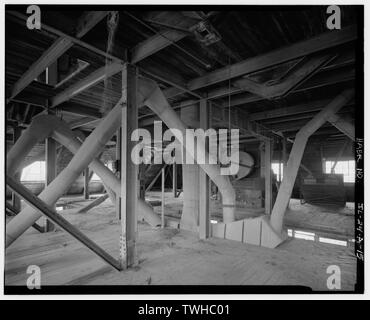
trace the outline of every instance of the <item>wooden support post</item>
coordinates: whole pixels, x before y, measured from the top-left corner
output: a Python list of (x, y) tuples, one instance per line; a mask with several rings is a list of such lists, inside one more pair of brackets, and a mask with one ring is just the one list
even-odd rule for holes
[[(12, 205), (18, 213), (21, 209), (21, 200), (13, 191), (12, 196)], [(14, 145), (22, 133), (22, 129), (20, 127), (16, 126), (14, 127), (13, 128), (13, 145)], [(18, 181), (20, 181), (21, 177), (21, 169), (20, 172), (16, 173), (15, 175), (15, 179)]]
[[(47, 138), (45, 142), (45, 146), (46, 178), (46, 183), (44, 184), (48, 185), (55, 179), (56, 175), (56, 142), (55, 140), (51, 138)], [(44, 232), (49, 232), (55, 230), (55, 226), (54, 225), (49, 219), (45, 219), (44, 224)], [(54, 204), (53, 208), (54, 210), (56, 206)]]
[(321, 67), (333, 58), (333, 55), (329, 54), (317, 54), (311, 56), (307, 58), (302, 62), (298, 68), (295, 68), (295, 70), (284, 77), (284, 80), (274, 85), (270, 85), (260, 84), (249, 79), (245, 78), (240, 79), (233, 82), (233, 86), (239, 87), (245, 91), (250, 92), (268, 99), (286, 95), (291, 89), (295, 87), (300, 83), (311, 76)]
[[(18, 94), (25, 88), (36, 78), (49, 66), (50, 66), (72, 46), (74, 41), (73, 38), (66, 35), (63, 35), (58, 38), (42, 55), (37, 61), (32, 64), (29, 68), (13, 86), (9, 99), (14, 98)], [(91, 11), (86, 14), (88, 15), (83, 15), (82, 20), (79, 20), (77, 28), (76, 37), (80, 38), (84, 35), (90, 30), (108, 14), (108, 11)], [(89, 18), (87, 23), (86, 20), (87, 16)], [(45, 29), (45, 25), (43, 23), (43, 29)]]
[(75, 83), (63, 91), (59, 93), (51, 99), (51, 107), (54, 108), (60, 104), (70, 99), (76, 95), (93, 86), (104, 79), (108, 78), (116, 74), (121, 70), (122, 66), (120, 63), (113, 62), (110, 65), (104, 66), (93, 72), (83, 79)]
[[(199, 170), (199, 235), (200, 239), (206, 239), (210, 237), (210, 213), (209, 209), (210, 189), (210, 183), (209, 178), (203, 170)], [(200, 100), (200, 127), (206, 131), (209, 127), (210, 123), (210, 111), (209, 105), (206, 99)], [(205, 142), (206, 149), (208, 149), (208, 141)]]
[[(278, 186), (280, 186), (280, 183), (282, 179), (282, 166), (283, 152), (282, 148), (280, 148), (279, 149), (279, 154), (278, 171)], [(280, 143), (279, 146), (280, 147)]]
[(259, 152), (260, 170), (260, 177), (263, 178), (265, 177), (265, 147), (264, 142), (260, 142), (259, 147)]
[(164, 166), (161, 170), (161, 228), (164, 228), (165, 226), (165, 214), (164, 210), (165, 202), (165, 168)]
[[(120, 128), (117, 132), (116, 137), (116, 169), (115, 167), (117, 177), (120, 178), (121, 160), (121, 139), (122, 131)], [(115, 205), (116, 211), (116, 216), (117, 220), (120, 220), (121, 218), (121, 195), (117, 194), (116, 195), (116, 201)]]
[(175, 162), (174, 162), (172, 166), (172, 178), (173, 194), (174, 198), (178, 197), (177, 196), (177, 166)]
[(272, 201), (272, 189), (271, 168), (271, 162), (272, 144), (270, 140), (265, 140), (264, 146), (265, 145), (264, 157), (265, 167), (264, 166), (265, 172), (264, 176), (265, 178), (265, 211), (266, 215), (271, 213)]
[(277, 233), (281, 233), (282, 231), (284, 214), (289, 203), (291, 195), (298, 171), (308, 139), (308, 138), (326, 122), (329, 117), (337, 112), (354, 97), (354, 89), (350, 89), (343, 92), (335, 98), (320, 112), (304, 126), (300, 129), (295, 138), (292, 149), (290, 153), (289, 158), (281, 186), (280, 187), (274, 207), (272, 211), (271, 220), (271, 224)]
[(100, 257), (111, 265), (118, 270), (120, 270), (120, 266), (117, 260), (115, 259), (107, 253), (94, 242), (87, 237), (80, 231), (66, 220), (55, 212), (55, 210), (40, 199), (34, 195), (26, 188), (21, 184), (16, 181), (11, 177), (7, 175), (6, 181), (9, 187), (22, 197), (33, 207), (38, 210), (49, 219), (75, 238)]
[(131, 158), (131, 152), (135, 145), (131, 138), (131, 134), (138, 126), (137, 88), (137, 70), (132, 64), (125, 64), (122, 73), (122, 97), (126, 103), (122, 108), (122, 124), (121, 147), (121, 239), (120, 243), (121, 255), (121, 267), (126, 268), (136, 264), (136, 247), (137, 225), (138, 180), (138, 165), (133, 162)]
[(87, 167), (84, 171), (84, 199), (89, 199), (89, 180), (90, 182), (89, 168)]

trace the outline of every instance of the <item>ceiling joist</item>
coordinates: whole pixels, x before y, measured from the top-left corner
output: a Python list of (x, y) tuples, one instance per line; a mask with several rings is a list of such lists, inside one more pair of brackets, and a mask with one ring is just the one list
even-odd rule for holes
[(114, 62), (106, 66), (102, 67), (95, 71), (85, 78), (71, 86), (51, 99), (51, 109), (62, 103), (70, 99), (74, 96), (93, 86), (99, 82), (103, 80), (112, 76), (122, 70), (123, 64)]
[[(239, 77), (279, 64), (317, 52), (356, 40), (357, 36), (357, 25), (353, 25), (339, 30), (334, 30), (306, 40), (295, 43), (289, 46), (247, 59), (229, 66), (224, 67), (192, 80), (188, 82), (187, 87), (190, 90), (198, 90), (208, 86)], [(183, 93), (180, 89), (175, 90), (171, 88), (167, 90), (166, 97), (170, 98)]]
[[(11, 91), (10, 99), (14, 98), (18, 94), (25, 88), (45, 70), (49, 66), (54, 62), (73, 45), (73, 41), (67, 37), (61, 36), (48, 48), (36, 62), (31, 65), (31, 66), (14, 85)], [(101, 20), (108, 14), (108, 11), (92, 11), (84, 14), (82, 18), (77, 25), (77, 30), (76, 37), (79, 38), (86, 34), (90, 30)]]

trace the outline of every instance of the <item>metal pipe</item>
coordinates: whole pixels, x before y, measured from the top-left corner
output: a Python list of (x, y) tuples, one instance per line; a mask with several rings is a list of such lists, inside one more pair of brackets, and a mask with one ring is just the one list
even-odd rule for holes
[[(147, 106), (158, 115), (161, 120), (170, 128), (177, 128), (173, 132), (174, 136), (181, 142), (183, 143), (182, 137), (186, 136), (186, 131), (187, 127), (172, 108), (159, 87), (155, 82), (147, 78), (139, 77), (138, 95), (142, 98), (143, 104)], [(223, 220), (225, 223), (235, 221), (235, 210), (236, 198), (235, 191), (228, 176), (221, 175), (220, 169), (219, 165), (207, 164), (198, 164), (200, 166), (217, 186), (221, 193), (223, 206)], [(198, 150), (203, 153), (204, 159), (208, 159), (212, 157), (207, 152), (203, 141), (197, 141), (202, 144)], [(193, 159), (196, 159), (194, 152), (194, 150), (186, 150)], [(178, 136), (180, 131), (182, 136)]]
[(164, 195), (165, 189), (165, 168), (164, 166), (161, 170), (161, 228), (164, 228), (165, 226), (165, 218), (164, 211), (165, 193)]

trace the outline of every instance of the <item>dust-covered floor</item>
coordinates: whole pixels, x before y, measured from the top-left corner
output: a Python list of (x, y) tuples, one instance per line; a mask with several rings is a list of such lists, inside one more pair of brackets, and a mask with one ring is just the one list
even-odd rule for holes
[[(26, 272), (28, 265), (38, 265), (41, 270), (41, 285), (215, 285), (300, 285), (309, 287), (315, 290), (327, 290), (327, 268), (331, 265), (337, 265), (341, 272), (341, 290), (353, 290), (356, 278), (356, 260), (351, 245), (347, 247), (299, 239), (290, 238), (276, 249), (269, 249), (227, 240), (213, 238), (205, 241), (200, 241), (194, 233), (176, 229), (153, 229), (144, 223), (139, 223), (138, 234), (138, 265), (130, 270), (119, 272), (108, 265), (69, 235), (62, 231), (41, 234), (34, 231), (29, 231), (18, 239), (6, 252), (5, 281), (6, 285), (25, 285), (28, 276)], [(109, 200), (97, 207), (84, 214), (75, 214), (76, 210), (83, 202), (72, 203), (69, 209), (63, 211), (63, 216), (117, 259), (119, 255), (119, 243), (120, 225), (115, 216), (115, 211)], [(171, 204), (168, 200), (166, 210), (170, 211)], [(291, 206), (290, 211), (298, 210), (298, 207)], [(174, 212), (178, 210), (175, 205)]]

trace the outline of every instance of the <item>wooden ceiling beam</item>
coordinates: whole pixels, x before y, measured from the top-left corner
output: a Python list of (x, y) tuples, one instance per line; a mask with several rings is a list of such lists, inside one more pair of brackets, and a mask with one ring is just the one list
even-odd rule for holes
[(107, 78), (112, 76), (122, 70), (123, 66), (121, 63), (114, 62), (114, 63), (104, 66), (93, 72), (89, 75), (83, 79), (79, 81), (65, 90), (61, 92), (51, 99), (51, 109), (62, 103), (70, 99), (74, 96), (93, 86), (99, 82)]
[(101, 113), (95, 109), (87, 107), (83, 105), (78, 104), (69, 102), (70, 103), (65, 103), (59, 106), (58, 109), (64, 113), (68, 113), (76, 115), (79, 115), (96, 119), (103, 117)]
[(54, 62), (65, 52), (72, 46), (72, 41), (66, 38), (61, 37), (56, 40), (42, 55), (38, 60), (34, 62), (31, 66), (21, 77), (14, 85), (11, 90), (11, 93), (8, 99), (12, 99), (15, 97), (33, 81), (50, 65)]
[[(349, 81), (355, 79), (355, 70), (351, 69), (350, 71), (346, 70), (342, 71), (336, 71), (333, 75), (332, 73), (327, 75), (325, 74), (319, 77), (310, 79), (301, 86), (299, 86), (292, 90), (291, 93), (296, 93), (317, 88), (325, 86), (339, 83)], [(231, 98), (230, 106), (235, 106), (260, 101), (266, 99), (257, 95), (247, 94)], [(220, 103), (224, 107), (228, 107), (230, 102), (225, 101)], [(212, 94), (207, 98), (212, 99)]]
[(337, 114), (334, 114), (328, 118), (328, 122), (329, 122), (340, 131), (343, 133), (353, 141), (355, 140), (355, 128), (353, 123), (352, 123), (348, 120), (342, 117)]
[(102, 20), (108, 15), (110, 11), (85, 11), (79, 19), (78, 23), (76, 28), (75, 37), (79, 39), (81, 38), (92, 29)]
[(140, 43), (131, 50), (131, 63), (135, 64), (144, 59), (152, 55), (178, 41), (184, 38), (187, 34), (183, 32), (174, 30), (169, 30), (167, 31), (159, 32), (159, 33), (147, 39)]
[[(283, 117), (312, 112), (321, 110), (324, 107), (330, 102), (330, 99), (322, 99), (324, 100), (309, 101), (309, 102), (296, 105), (273, 109), (265, 111), (250, 113), (248, 119), (256, 121)], [(354, 103), (350, 103), (346, 105), (351, 105)]]
[(85, 126), (90, 125), (97, 126), (100, 122), (103, 119), (101, 118), (92, 119), (90, 118), (83, 118), (85, 119), (81, 119), (81, 120), (78, 124), (76, 120), (76, 123), (74, 123), (70, 124), (71, 129), (76, 129)]
[[(14, 85), (11, 91), (10, 97), (7, 99), (12, 99), (31, 83), (35, 79), (50, 65), (54, 62), (73, 45), (73, 41), (69, 37), (61, 36), (46, 50), (38, 60), (34, 62), (31, 66), (21, 77)], [(102, 11), (93, 11), (84, 14), (82, 18), (77, 25), (77, 32), (76, 37), (78, 38), (83, 36), (90, 30), (102, 19), (108, 14), (108, 12)], [(91, 20), (87, 23), (86, 21), (87, 16)]]
[[(166, 15), (162, 15), (150, 18), (146, 18), (142, 21), (134, 16), (128, 13), (134, 19), (153, 31), (157, 33), (135, 46), (131, 51), (131, 63), (135, 64), (144, 59), (162, 50), (171, 45), (177, 46), (176, 42), (178, 42), (190, 34), (192, 34), (191, 29), (196, 25), (197, 21), (193, 18), (191, 19), (172, 11), (167, 13)], [(158, 31), (147, 24), (155, 24), (158, 26), (166, 28), (167, 30)]]
[[(302, 41), (296, 43), (258, 56), (247, 59), (229, 66), (224, 67), (192, 80), (188, 82), (187, 87), (190, 90), (197, 90), (215, 84), (255, 72), (279, 64), (298, 58), (333, 47), (356, 40), (357, 36), (357, 25), (353, 25), (340, 30), (330, 31), (309, 39)], [(182, 93), (180, 89), (171, 91), (172, 96)], [(167, 92), (166, 94), (167, 98), (171, 97)]]

